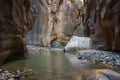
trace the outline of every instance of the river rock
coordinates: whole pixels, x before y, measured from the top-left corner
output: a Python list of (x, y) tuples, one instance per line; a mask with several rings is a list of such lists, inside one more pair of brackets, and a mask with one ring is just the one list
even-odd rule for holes
[(77, 54), (79, 60), (86, 60), (93, 63), (97, 64), (101, 63), (99, 64), (103, 64), (107, 66), (116, 67), (120, 69), (119, 64), (120, 66), (120, 56), (118, 55), (117, 54), (117, 53), (107, 51), (93, 50), (82, 50), (78, 52), (78, 56)]
[(82, 80), (120, 80), (120, 73), (113, 71), (115, 70), (107, 69), (93, 69), (95, 70), (90, 70), (88, 73), (84, 74), (83, 73)]
[(86, 37), (83, 37), (73, 36), (65, 47), (64, 50), (65, 51), (70, 51), (74, 50), (72, 51), (76, 50), (83, 49), (81, 50), (86, 49), (90, 49), (90, 38)]
[(23, 73), (19, 70), (18, 70), (15, 72), (9, 72), (8, 70), (1, 68), (0, 67), (1, 72), (0, 73), (0, 80), (20, 80), (22, 76)]

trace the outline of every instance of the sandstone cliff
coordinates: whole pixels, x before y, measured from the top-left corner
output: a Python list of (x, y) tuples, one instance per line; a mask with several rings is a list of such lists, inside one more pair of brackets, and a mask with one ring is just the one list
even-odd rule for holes
[(84, 35), (88, 37), (88, 36), (92, 39), (92, 43), (91, 48), (95, 49), (106, 50), (115, 51), (119, 51), (120, 49), (120, 39), (119, 35), (120, 35), (119, 23), (120, 23), (119, 19), (120, 15), (119, 16), (120, 8), (120, 0), (114, 0), (116, 1), (110, 0), (98, 0), (100, 1), (94, 0), (84, 0), (84, 7), (80, 0), (34, 0), (37, 2), (35, 6), (36, 12), (38, 15), (38, 16), (35, 22), (34, 29), (28, 33), (27, 38), (28, 44), (33, 44), (45, 46), (50, 46), (51, 42), (54, 41), (68, 41), (73, 35), (78, 36), (84, 36)]
[(27, 52), (26, 43), (26, 34), (32, 27), (33, 26), (36, 15), (34, 12), (33, 3), (33, 1), (31, 0), (0, 0), (0, 64), (4, 62), (8, 57), (11, 58), (23, 57), (25, 56)]
[(33, 44), (45, 46), (50, 46), (50, 43), (53, 41), (67, 41), (74, 35), (79, 36), (83, 36), (83, 27), (81, 23), (82, 23), (81, 16), (82, 16), (81, 12), (82, 12), (81, 10), (82, 4), (80, 0), (35, 0), (39, 2), (36, 4), (36, 8), (38, 12), (38, 16), (39, 15), (36, 20), (36, 22), (34, 26), (34, 29), (28, 33), (27, 37), (28, 43), (29, 44)]
[[(27, 34), (27, 38), (28, 44), (35, 44), (45, 46), (50, 46), (50, 45), (52, 41), (68, 41), (73, 35), (78, 36), (89, 36), (92, 40), (92, 46), (90, 46), (94, 49), (106, 50), (115, 51), (119, 51), (120, 53), (120, 0), (84, 0), (84, 7), (80, 0), (0, 0), (0, 52), (0, 64), (4, 62), (5, 59), (9, 57), (10, 58), (22, 57), (26, 55), (27, 51), (26, 44), (27, 44), (26, 39), (26, 34)], [(26, 33), (30, 31), (28, 34)]]
[(92, 40), (92, 48), (95, 49), (105, 50), (116, 51), (120, 51), (120, 0), (86, 0), (84, 6), (84, 14), (86, 14), (82, 17), (84, 18), (85, 34), (86, 36), (90, 36)]

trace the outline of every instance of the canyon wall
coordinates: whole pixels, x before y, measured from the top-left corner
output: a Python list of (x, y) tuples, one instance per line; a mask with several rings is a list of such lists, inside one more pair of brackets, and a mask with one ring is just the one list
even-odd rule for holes
[(94, 49), (105, 50), (116, 51), (120, 51), (120, 32), (119, 23), (120, 23), (119, 19), (120, 15), (119, 16), (120, 10), (120, 0), (114, 0), (116, 1), (110, 0), (98, 0), (100, 1), (94, 0), (84, 0), (84, 6), (81, 2), (81, 0), (34, 0), (39, 3), (36, 3), (35, 6), (36, 12), (38, 15), (38, 16), (35, 22), (34, 28), (27, 34), (27, 38), (28, 44), (32, 44), (44, 46), (51, 46), (51, 43), (55, 41), (62, 42), (66, 42), (70, 40), (70, 39), (73, 35), (82, 37), (85, 36), (90, 37), (91, 39), (91, 48)]
[[(25, 57), (26, 54), (27, 56), (27, 51), (26, 44), (33, 44), (44, 46), (51, 46), (51, 42), (56, 41), (61, 42), (68, 41), (73, 35), (78, 36), (84, 36), (84, 35), (91, 38), (92, 43), (91, 48), (96, 49), (102, 50), (119, 51), (120, 53), (120, 0), (84, 0), (84, 7), (80, 0), (0, 0), (0, 52), (0, 64), (4, 62), (7, 58), (16, 58)], [(26, 41), (26, 33), (27, 35), (27, 39), (28, 43)]]
[(120, 53), (120, 0), (84, 0), (85, 4), (84, 5), (84, 12), (83, 10), (84, 15), (83, 18), (85, 30), (84, 33), (85, 31), (85, 36), (90, 36), (92, 40), (92, 46), (90, 46), (94, 49), (106, 50), (115, 51), (119, 51)]
[(31, 30), (31, 29), (33, 26), (36, 16), (33, 5), (33, 0), (0, 0), (0, 64), (1, 64), (8, 58), (16, 58), (25, 57), (27, 53), (26, 42), (26, 35), (29, 30)]
[(36, 7), (38, 14), (38, 16), (35, 22), (34, 29), (33, 29), (28, 33), (27, 38), (28, 44), (32, 44), (44, 46), (50, 46), (51, 42), (55, 41), (62, 42), (69, 41), (69, 40), (73, 35), (80, 36), (84, 36), (83, 32), (84, 30), (82, 23), (81, 25), (82, 21), (82, 13), (81, 15), (82, 11), (81, 10), (82, 6), (82, 2), (79, 0), (36, 0), (36, 1), (40, 2), (35, 5), (37, 5)]

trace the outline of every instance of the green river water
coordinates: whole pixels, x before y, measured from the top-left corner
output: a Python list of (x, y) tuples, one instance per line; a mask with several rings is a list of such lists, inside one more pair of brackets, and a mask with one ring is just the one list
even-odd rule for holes
[(36, 54), (37, 53), (32, 53), (29, 58), (25, 59), (19, 60), (10, 61), (3, 65), (5, 67), (8, 69), (15, 71), (16, 70), (21, 69), (19, 70), (28, 69), (28, 73), (27, 71), (26, 74), (23, 80), (82, 80), (81, 77), (82, 74), (86, 71), (88, 74), (89, 72), (89, 70), (96, 69), (105, 69), (106, 67), (99, 65), (88, 64), (79, 62), (75, 56), (76, 55), (74, 55), (70, 53), (64, 53), (61, 51), (42, 51), (44, 52), (40, 52)]

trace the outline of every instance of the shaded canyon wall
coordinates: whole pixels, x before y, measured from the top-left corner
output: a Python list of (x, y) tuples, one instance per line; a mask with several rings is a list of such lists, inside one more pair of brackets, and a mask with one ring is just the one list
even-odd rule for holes
[(120, 0), (83, 0), (85, 1), (84, 8), (84, 14), (83, 19), (84, 21), (85, 31), (84, 31), (86, 36), (90, 36), (92, 40), (92, 46), (90, 46), (94, 49), (106, 50), (115, 51), (119, 51), (120, 53)]
[(27, 53), (26, 42), (26, 35), (28, 31), (32, 28), (35, 20), (36, 14), (35, 15), (34, 10), (32, 6), (33, 6), (33, 1), (31, 0), (0, 0), (0, 64), (1, 64), (8, 58), (16, 58), (25, 57), (26, 53)]

